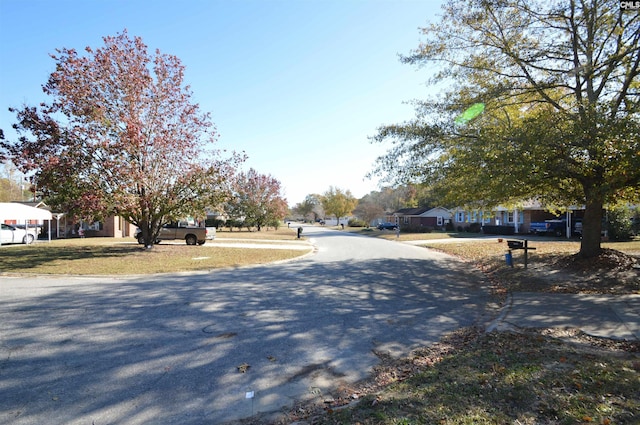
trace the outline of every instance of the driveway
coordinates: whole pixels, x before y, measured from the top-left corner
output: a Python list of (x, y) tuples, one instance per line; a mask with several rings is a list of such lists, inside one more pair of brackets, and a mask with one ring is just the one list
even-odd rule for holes
[(418, 247), (315, 227), (305, 227), (304, 233), (316, 246), (315, 254), (293, 262), (211, 272), (122, 278), (53, 277), (49, 278), (0, 277), (0, 424), (218, 424), (264, 412), (275, 412), (299, 400), (327, 396), (342, 383), (366, 378), (381, 353), (396, 356), (408, 354), (412, 349), (437, 341), (445, 332), (486, 319), (487, 292), (481, 288), (482, 275), (450, 257)]

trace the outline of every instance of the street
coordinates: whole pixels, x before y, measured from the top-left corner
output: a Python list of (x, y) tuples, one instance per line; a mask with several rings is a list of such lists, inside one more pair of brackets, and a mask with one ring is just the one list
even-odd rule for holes
[(375, 353), (403, 356), (415, 348), (435, 342), (446, 332), (485, 319), (488, 291), (482, 288), (482, 274), (454, 258), (419, 247), (306, 225), (302, 234), (315, 245), (316, 253), (293, 262), (207, 272), (114, 278), (48, 277), (0, 277), (0, 424), (218, 424), (264, 412), (276, 412), (299, 400), (326, 396), (342, 382), (353, 382), (365, 378), (379, 360)]

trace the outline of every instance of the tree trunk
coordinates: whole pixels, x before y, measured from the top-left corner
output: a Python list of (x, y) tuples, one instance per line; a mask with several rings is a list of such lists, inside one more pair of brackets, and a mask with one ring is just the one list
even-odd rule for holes
[(147, 248), (152, 248), (155, 242), (153, 235), (153, 231), (151, 222), (147, 220), (141, 220), (139, 227), (141, 231), (144, 242), (144, 246)]
[(590, 258), (597, 257), (601, 251), (601, 237), (603, 210), (603, 202), (601, 198), (597, 196), (593, 198), (588, 195), (583, 220), (582, 237), (579, 255), (584, 258)]

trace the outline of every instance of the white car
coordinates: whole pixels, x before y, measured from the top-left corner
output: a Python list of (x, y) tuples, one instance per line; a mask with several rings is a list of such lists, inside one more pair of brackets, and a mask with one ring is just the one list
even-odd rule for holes
[(2, 244), (17, 243), (21, 243), (30, 244), (35, 240), (36, 236), (36, 229), (28, 229), (30, 230), (21, 229), (10, 225), (4, 224), (1, 224), (0, 237), (0, 241)]

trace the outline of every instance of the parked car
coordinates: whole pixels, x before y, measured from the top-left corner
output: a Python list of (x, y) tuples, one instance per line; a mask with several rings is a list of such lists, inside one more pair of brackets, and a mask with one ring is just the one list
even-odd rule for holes
[[(166, 224), (162, 227), (155, 243), (158, 243), (163, 240), (185, 240), (187, 245), (203, 245), (206, 241), (208, 232), (207, 228), (203, 227), (185, 226), (177, 222), (173, 222)], [(137, 228), (133, 236), (138, 240), (138, 244), (144, 244), (144, 239), (142, 235), (141, 229)]]
[(396, 223), (388, 222), (385, 222), (378, 224), (377, 228), (380, 230), (396, 230), (398, 227)]
[(1, 224), (0, 237), (1, 244), (17, 243), (31, 244), (36, 238), (36, 228), (22, 229), (15, 226), (4, 224)]

